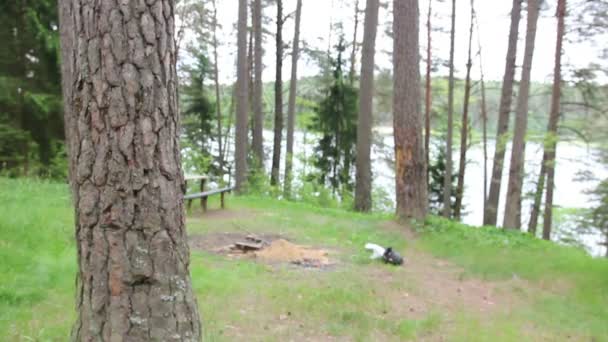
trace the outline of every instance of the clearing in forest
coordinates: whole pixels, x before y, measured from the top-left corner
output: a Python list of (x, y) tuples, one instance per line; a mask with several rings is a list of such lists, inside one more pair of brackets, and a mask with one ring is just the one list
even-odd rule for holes
[[(266, 202), (240, 198), (229, 210), (205, 213), (191, 212), (188, 221), (194, 263), (201, 262), (206, 274), (226, 276), (227, 280), (216, 285), (222, 287), (230, 282), (230, 297), (214, 298), (212, 289), (201, 301), (218, 305), (217, 309), (201, 307), (208, 320), (207, 335), (215, 340), (232, 340), (247, 337), (257, 340), (304, 340), (317, 341), (386, 340), (391, 341), (414, 340), (442, 341), (501, 340), (579, 340), (594, 336), (593, 329), (604, 330), (601, 317), (596, 316), (587, 324), (560, 324), (570, 285), (568, 280), (529, 279), (517, 269), (506, 270), (497, 276), (486, 270), (480, 272), (456, 259), (435, 257), (434, 240), (423, 232), (417, 233), (410, 227), (396, 223), (390, 217), (368, 216), (337, 210), (323, 210), (300, 204), (277, 202)], [(225, 247), (248, 238), (255, 235), (271, 245), (278, 240), (284, 249), (301, 246), (325, 256), (332, 267), (308, 267), (288, 257), (289, 251), (277, 249), (283, 259), (270, 260), (258, 257), (260, 252), (243, 252)], [(370, 253), (362, 247), (367, 241), (396, 248), (405, 258), (404, 266), (396, 267), (369, 258)], [(565, 294), (564, 303), (551, 303)], [(556, 307), (543, 307), (548, 304)]]
[[(203, 320), (205, 341), (408, 341), (472, 341), (605, 340), (608, 335), (608, 262), (591, 258), (581, 251), (498, 229), (468, 227), (431, 217), (424, 227), (412, 228), (394, 222), (390, 215), (364, 215), (337, 209), (322, 209), (310, 205), (246, 196), (229, 198), (227, 210), (218, 210), (220, 204), (212, 201), (209, 213), (189, 212), (187, 223), (192, 257), (190, 270)], [(65, 341), (75, 320), (74, 310), (76, 259), (73, 237), (73, 214), (67, 185), (27, 180), (15, 181), (0, 178), (0, 210), (0, 275), (0, 330), (7, 341), (37, 340), (46, 341)], [(404, 266), (397, 267), (369, 258), (370, 253), (363, 246), (368, 242), (393, 247), (405, 257)], [(229, 247), (240, 242), (262, 248), (244, 252)]]

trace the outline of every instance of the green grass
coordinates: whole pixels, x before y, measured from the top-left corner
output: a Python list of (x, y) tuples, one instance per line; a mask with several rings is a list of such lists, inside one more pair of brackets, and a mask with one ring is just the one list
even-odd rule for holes
[(72, 297), (76, 268), (74, 244), (72, 240), (73, 230), (73, 211), (71, 207), (67, 185), (27, 180), (7, 180), (0, 177), (0, 331), (7, 332), (9, 340), (24, 339), (28, 336), (34, 340), (44, 340), (52, 336), (58, 337), (65, 334), (74, 317), (73, 312)]
[(535, 291), (532, 306), (521, 312), (522, 321), (533, 320), (554, 330), (563, 332), (578, 331), (586, 335), (604, 339), (608, 339), (608, 260), (592, 258), (581, 249), (558, 245), (554, 243), (534, 238), (524, 233), (496, 229), (492, 227), (475, 228), (438, 218), (429, 218), (425, 227), (421, 229), (422, 236), (419, 242), (422, 248), (437, 256), (450, 260), (463, 267), (469, 275), (489, 280), (520, 278), (539, 284), (540, 290)]
[[(486, 228), (474, 228), (431, 217), (426, 226), (418, 229), (418, 239), (408, 240), (387, 215), (368, 215), (252, 196), (227, 198), (229, 216), (213, 219), (194, 211), (187, 221), (189, 235), (245, 230), (250, 232), (281, 234), (298, 243), (330, 249), (337, 265), (325, 271), (299, 269), (292, 266), (267, 265), (247, 259), (232, 259), (192, 249), (192, 277), (203, 320), (205, 341), (249, 340), (253, 341), (323, 340), (331, 336), (346, 340), (363, 341), (378, 340), (401, 341), (443, 337), (447, 341), (480, 341), (559, 340), (571, 335), (574, 340), (604, 341), (608, 335), (608, 261), (590, 258), (582, 251), (531, 238), (527, 235)], [(73, 212), (67, 185), (37, 180), (15, 180), (0, 178), (0, 329), (4, 341), (65, 341), (75, 317), (73, 307), (76, 260), (73, 238)], [(434, 298), (429, 298), (417, 274), (408, 272), (408, 266), (396, 268), (370, 261), (362, 246), (369, 241), (392, 246), (401, 251), (417, 250), (451, 262), (461, 267), (460, 276), (500, 285), (518, 303), (512, 311), (483, 314), (466, 308), (448, 309), (435, 304)], [(428, 305), (424, 312), (410, 314), (403, 293), (409, 293)]]

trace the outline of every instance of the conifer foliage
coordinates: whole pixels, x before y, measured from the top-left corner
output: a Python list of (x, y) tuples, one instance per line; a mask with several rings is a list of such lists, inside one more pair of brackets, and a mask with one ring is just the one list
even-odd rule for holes
[(315, 176), (319, 183), (329, 185), (334, 192), (341, 189), (353, 191), (352, 175), (354, 170), (353, 166), (355, 159), (356, 124), (358, 109), (358, 92), (344, 77), (345, 62), (343, 56), (345, 49), (343, 37), (336, 47), (338, 56), (330, 61), (334, 71), (331, 83), (325, 92), (325, 97), (320, 103), (316, 111), (316, 115), (310, 128), (320, 133), (321, 137), (315, 149), (317, 157), (314, 162), (317, 172)]

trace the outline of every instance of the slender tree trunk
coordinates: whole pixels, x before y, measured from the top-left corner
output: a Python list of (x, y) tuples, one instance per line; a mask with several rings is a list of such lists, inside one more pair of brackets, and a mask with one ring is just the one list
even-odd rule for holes
[(482, 49), (480, 34), (479, 22), (476, 14), (475, 15), (476, 25), (478, 41), (478, 48), (480, 71), (481, 97), (481, 112), (482, 122), (483, 158), (483, 169), (484, 167), (483, 175), (483, 197), (484, 213), (485, 211), (485, 206), (487, 202), (487, 188), (488, 180), (487, 163), (488, 159), (487, 146), (487, 104), (486, 97), (485, 76), (483, 68)]
[(297, 67), (299, 55), (299, 40), (302, 0), (298, 0), (296, 10), (295, 25), (292, 55), (292, 61), (290, 89), (288, 104), (288, 111), (286, 147), (284, 194), (286, 198), (291, 198), (291, 190), (293, 159), (294, 131), (295, 125), (296, 92), (297, 90)]
[(484, 225), (496, 225), (499, 201), (507, 134), (511, 107), (517, 50), (517, 45), (519, 30), (519, 24), (521, 16), (521, 10), (522, 0), (513, 0), (513, 6), (511, 14), (511, 23), (504, 75), (498, 117), (497, 131), (490, 187), (488, 198), (485, 208), (484, 215)]
[[(483, 149), (483, 154), (484, 158), (483, 163), (484, 170), (483, 175), (483, 207), (485, 211), (487, 201), (488, 173), (487, 169), (488, 169), (487, 135), (487, 123), (488, 119), (487, 114), (487, 107), (485, 89), (485, 82), (482, 73), (481, 79), (482, 105), (482, 113)], [(481, 64), (481, 57), (480, 62)]]
[(461, 132), (459, 168), (457, 187), (456, 201), (454, 211), (454, 217), (460, 220), (464, 191), (464, 185), (466, 162), (466, 153), (468, 148), (469, 120), (468, 116), (469, 112), (469, 108), (471, 87), (471, 79), (470, 75), (472, 66), (472, 44), (474, 24), (474, 1), (471, 0), (471, 10), (469, 34), (468, 49), (468, 56), (466, 68), (465, 89), (461, 127)]
[[(253, 140), (253, 137), (255, 129), (254, 124), (255, 116), (253, 115), (254, 111), (254, 94), (255, 90), (254, 71), (254, 31), (253, 27), (255, 24), (255, 17), (252, 4), (249, 6), (251, 22), (251, 27), (248, 28), (248, 51), (247, 55), (248, 75), (248, 98), (249, 112), (252, 114), (248, 116), (248, 127), (250, 131), (251, 135), (251, 139)], [(254, 145), (252, 140), (250, 145)]]
[(252, 147), (258, 168), (263, 170), (264, 160), (263, 135), (264, 114), (263, 111), (263, 83), (262, 78), (263, 64), (262, 59), (263, 55), (262, 26), (262, 0), (254, 0), (254, 17), (255, 19), (253, 24), (254, 34), (254, 82), (253, 97), (254, 119), (253, 126)]
[(522, 67), (522, 72), (517, 101), (515, 124), (513, 140), (509, 173), (509, 180), (505, 208), (503, 227), (510, 229), (521, 229), (521, 213), (522, 191), (524, 172), (525, 150), (525, 136), (527, 128), (529, 95), (530, 91), (530, 83), (532, 63), (534, 52), (537, 22), (539, 17), (540, 5), (539, 0), (528, 0), (527, 9), (528, 13), (527, 22), (526, 44), (524, 54), (524, 59)]
[(430, 145), (431, 131), (430, 127), (432, 103), (432, 80), (431, 76), (432, 66), (432, 28), (431, 24), (432, 12), (432, 0), (429, 0), (429, 2), (426, 27), (427, 25), (427, 43), (426, 68), (425, 91), (425, 158), (427, 170), (426, 175), (427, 188), (430, 180), (429, 177), (430, 153)]
[(372, 198), (371, 194), (372, 184), (371, 159), (371, 149), (373, 114), (374, 70), (375, 44), (378, 22), (379, 0), (367, 0), (364, 24), (364, 32), (361, 65), (361, 72), (359, 106), (357, 131), (356, 156), (356, 178), (355, 201), (355, 210), (365, 212), (371, 211), (372, 206)]
[(422, 123), (420, 81), (419, 65), (420, 59), (419, 52), (419, 9), (417, 0), (394, 0), (393, 28), (394, 36), (393, 50), (394, 78), (394, 95), (393, 100), (396, 179), (396, 213), (402, 219), (422, 219), (426, 216), (427, 208), (427, 187), (425, 183), (425, 177), (424, 144), (422, 136)]
[[(230, 98), (230, 104), (229, 108), (228, 121), (226, 125), (226, 128), (224, 132), (224, 148), (223, 155), (228, 157), (229, 153), (229, 147), (231, 146), (230, 137), (232, 137), (232, 128), (236, 118), (236, 107), (235, 103), (236, 101), (237, 81), (233, 85)], [(231, 167), (232, 166), (228, 165), (228, 168), (229, 180), (231, 176)], [(232, 144), (233, 149), (235, 144)], [(232, 154), (234, 157), (234, 150)], [(231, 182), (228, 183), (231, 184)]]
[(189, 257), (182, 197), (185, 189), (180, 160), (179, 136), (180, 122), (178, 109), (174, 30), (174, 1), (158, 1), (133, 12), (111, 1), (97, 7), (83, 0), (61, 0), (59, 3), (65, 124), (70, 163), (70, 178), (75, 206), (76, 242), (78, 259), (77, 294), (76, 304), (78, 319), (72, 331), (72, 339), (76, 341), (136, 341), (201, 340), (201, 331), (198, 310), (189, 273)]
[(276, 37), (276, 67), (275, 90), (275, 109), (274, 132), (273, 155), (271, 173), (271, 185), (276, 186), (279, 182), (279, 173), (281, 154), (281, 148), (283, 124), (283, 111), (282, 74), (283, 52), (282, 27), (283, 27), (283, 11), (282, 0), (277, 0)]
[(555, 170), (555, 162), (558, 137), (557, 127), (560, 111), (561, 87), (561, 65), (563, 38), (565, 31), (565, 24), (566, 0), (558, 0), (557, 11), (557, 17), (558, 21), (555, 57), (554, 75), (550, 115), (547, 140), (545, 144), (546, 161), (547, 175), (546, 192), (543, 225), (543, 239), (549, 240), (551, 235), (552, 223), (553, 201)]
[(451, 217), (451, 199), (452, 177), (452, 163), (453, 123), (454, 84), (454, 62), (455, 28), (456, 6), (456, 0), (452, 0), (451, 32), (450, 47), (448, 96), (448, 118), (446, 144), (446, 153), (443, 195), (443, 216), (448, 218)]
[(546, 156), (543, 152), (543, 160), (541, 163), (541, 167), (538, 180), (536, 186), (534, 201), (531, 209), (531, 213), (528, 228), (528, 232), (534, 236), (536, 236), (538, 221), (542, 199), (542, 197), (544, 190), (546, 174), (546, 162), (545, 160)]
[(219, 71), (217, 30), (218, 23), (217, 18), (217, 11), (216, 0), (212, 0), (213, 8), (213, 47), (214, 69), (214, 79), (216, 102), (217, 137), (218, 144), (219, 158), (218, 156), (219, 162), (220, 177), (222, 180), (225, 170), (224, 164), (225, 160), (223, 150), (223, 141), (222, 136), (223, 132), (222, 125), (221, 96), (219, 78)]
[(350, 60), (350, 65), (349, 80), (351, 85), (354, 85), (355, 75), (356, 60), (357, 50), (357, 40), (359, 21), (359, 0), (355, 0), (355, 6), (354, 27), (354, 31), (353, 35), (352, 48)]
[(248, 75), (247, 52), (247, 0), (239, 0), (238, 29), (237, 37), (238, 39), (237, 66), (236, 103), (236, 118), (235, 141), (235, 185), (237, 193), (241, 193), (246, 190), (247, 172), (247, 142), (248, 134), (247, 130), (249, 105), (248, 104)]

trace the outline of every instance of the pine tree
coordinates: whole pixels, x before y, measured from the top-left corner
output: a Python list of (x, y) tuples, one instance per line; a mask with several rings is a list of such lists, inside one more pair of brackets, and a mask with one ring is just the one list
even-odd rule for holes
[(557, 30), (553, 82), (550, 113), (547, 134), (545, 141), (545, 146), (543, 160), (546, 170), (547, 177), (546, 181), (545, 204), (543, 222), (543, 239), (550, 240), (552, 227), (553, 201), (555, 170), (555, 161), (558, 138), (558, 133), (557, 129), (560, 112), (561, 86), (562, 86), (561, 71), (562, 49), (565, 30), (566, 0), (558, 0), (556, 15), (557, 17)]
[(59, 64), (59, 42), (56, 0), (32, 0), (30, 1), (4, 1), (0, 7), (0, 21), (4, 25), (0, 31), (0, 39), (3, 43), (3, 47), (0, 51), (0, 152), (0, 170), (16, 174), (32, 174), (46, 176), (51, 162), (63, 149), (64, 131), (63, 126)]
[(504, 159), (506, 144), (506, 136), (508, 132), (509, 116), (511, 108), (517, 49), (517, 44), (519, 33), (519, 24), (521, 17), (521, 10), (522, 0), (513, 0), (513, 5), (511, 15), (511, 22), (506, 59), (498, 117), (494, 156), (491, 176), (489, 193), (484, 208), (484, 225), (496, 225), (497, 221), (497, 213), (499, 201)]
[(184, 183), (182, 174), (179, 139), (180, 123), (177, 94), (176, 47), (174, 43), (174, 1), (156, 2), (126, 16), (120, 14), (124, 9), (115, 2), (105, 2), (105, 6), (94, 6), (87, 0), (59, 0), (63, 89), (66, 131), (70, 163), (70, 181), (75, 209), (75, 233), (78, 261), (76, 310), (79, 316), (70, 338), (75, 341), (134, 341), (201, 340), (201, 326), (189, 270), (190, 262), (182, 198)]
[(351, 169), (355, 159), (356, 121), (358, 109), (357, 104), (358, 99), (356, 90), (344, 77), (344, 66), (343, 53), (345, 49), (343, 37), (341, 37), (337, 48), (337, 58), (330, 60), (333, 70), (332, 83), (325, 92), (326, 96), (320, 103), (310, 128), (322, 135), (315, 149), (316, 157), (314, 162), (317, 172), (314, 176), (319, 184), (330, 186), (335, 194), (342, 191), (351, 192), (353, 187)]
[(452, 145), (453, 143), (453, 119), (454, 87), (454, 70), (455, 36), (456, 4), (456, 0), (452, 0), (451, 30), (449, 68), (448, 91), (448, 107), (447, 132), (445, 152), (446, 162), (446, 169), (444, 181), (444, 195), (443, 216), (448, 218), (452, 216), (450, 203), (451, 199), (451, 188), (450, 183), (452, 178), (453, 170)]
[(235, 186), (237, 192), (242, 192), (246, 190), (247, 172), (247, 132), (249, 105), (248, 104), (248, 76), (247, 53), (247, 0), (239, 0), (238, 29), (237, 36), (238, 40), (237, 45), (238, 50), (237, 57), (237, 73), (236, 96), (236, 117), (235, 140)]
[(378, 24), (379, 0), (367, 0), (364, 29), (363, 47), (361, 65), (361, 79), (360, 84), (361, 92), (359, 100), (359, 107), (356, 148), (357, 152), (356, 163), (356, 178), (355, 209), (364, 212), (370, 211), (372, 207), (372, 200), (371, 196), (372, 184), (371, 159), (371, 148), (373, 116), (374, 66), (376, 33)]
[(296, 6), (295, 25), (292, 54), (292, 65), (290, 87), (288, 105), (288, 112), (286, 146), (284, 193), (286, 198), (291, 198), (291, 189), (293, 162), (293, 152), (294, 138), (296, 103), (297, 79), (297, 72), (300, 44), (300, 27), (302, 4), (302, 0), (298, 0)]
[(253, 11), (254, 23), (253, 21), (254, 47), (254, 78), (253, 101), (253, 124), (252, 149), (256, 160), (257, 166), (263, 169), (264, 159), (263, 136), (263, 126), (264, 122), (263, 101), (262, 97), (263, 91), (263, 82), (262, 78), (263, 66), (262, 58), (263, 54), (262, 23), (262, 0), (254, 0)]
[(464, 184), (466, 165), (467, 162), (466, 155), (468, 149), (469, 121), (469, 109), (471, 90), (471, 79), (472, 57), (472, 44), (474, 25), (474, 17), (475, 13), (473, 0), (471, 0), (470, 6), (471, 8), (468, 45), (468, 55), (466, 67), (465, 86), (465, 90), (461, 123), (460, 142), (460, 153), (458, 177), (456, 192), (456, 201), (453, 212), (456, 219), (460, 219), (461, 217), (462, 205), (464, 193)]
[(276, 0), (277, 7), (276, 24), (276, 33), (275, 37), (276, 43), (275, 86), (274, 129), (273, 152), (270, 184), (274, 186), (279, 185), (282, 135), (283, 133), (283, 84), (282, 80), (283, 46), (282, 32), (285, 19), (283, 15), (283, 4), (282, 0)]
[(422, 123), (419, 62), (420, 64), (419, 47), (419, 9), (417, 0), (393, 0), (393, 26), (394, 38), (393, 42), (394, 88), (393, 105), (396, 193), (396, 214), (403, 219), (423, 219), (427, 212), (427, 198), (426, 167), (422, 134)]
[(522, 192), (524, 173), (525, 149), (525, 136), (527, 127), (531, 72), (536, 34), (536, 29), (540, 8), (540, 0), (528, 0), (527, 12), (528, 10), (526, 41), (522, 70), (522, 74), (518, 93), (514, 131), (509, 172), (509, 177), (503, 226), (505, 228), (520, 229), (521, 225), (521, 212)]

